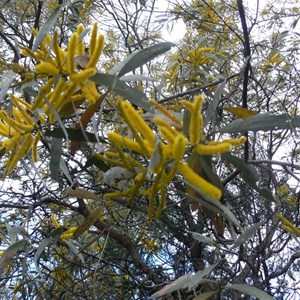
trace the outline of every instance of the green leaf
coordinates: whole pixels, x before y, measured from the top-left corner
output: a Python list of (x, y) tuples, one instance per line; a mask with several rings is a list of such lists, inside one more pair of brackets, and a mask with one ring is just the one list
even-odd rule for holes
[(246, 182), (252, 185), (255, 185), (258, 180), (259, 182), (260, 177), (258, 172), (257, 171), (253, 166), (246, 163), (245, 162), (245, 161), (229, 153), (225, 153), (221, 155), (222, 159), (223, 159), (237, 168), (240, 172), (242, 176)]
[[(239, 222), (235, 216), (230, 210), (229, 208), (224, 205), (219, 201), (215, 199), (211, 198), (204, 193), (198, 188), (194, 186), (187, 182), (188, 181), (182, 180), (186, 183), (185, 184), (189, 186), (199, 193), (201, 196), (201, 198), (196, 197), (189, 195), (187, 195), (191, 200), (200, 202), (201, 204), (209, 210), (213, 211), (220, 214), (226, 218), (229, 221), (239, 228), (241, 228), (241, 226)], [(178, 190), (176, 191), (180, 194), (182, 193)]]
[(206, 300), (210, 298), (210, 297), (214, 295), (219, 291), (212, 291), (208, 292), (202, 293), (198, 295), (194, 298), (191, 300)]
[(143, 65), (160, 55), (171, 49), (172, 46), (176, 46), (173, 43), (169, 42), (164, 42), (157, 44), (144, 49), (139, 50), (129, 55), (126, 59), (115, 66), (110, 72), (110, 74), (118, 74), (118, 78), (125, 74), (136, 69), (137, 68)]
[(247, 164), (241, 159), (232, 155), (229, 153), (225, 153), (221, 155), (222, 159), (233, 165), (239, 170), (240, 170), (241, 175), (247, 184), (256, 190), (261, 196), (270, 201), (274, 201), (274, 198), (270, 190), (264, 189), (266, 188), (261, 188), (257, 186), (256, 182), (259, 181), (260, 177), (256, 169), (251, 165)]
[(133, 104), (144, 109), (145, 110), (150, 110), (150, 106), (146, 100), (147, 100), (147, 95), (142, 92), (136, 88), (133, 88), (129, 86), (124, 82), (123, 82), (115, 75), (99, 73), (96, 74), (96, 75), (90, 78), (92, 80), (98, 84), (103, 85), (109, 88), (131, 102)]
[(83, 264), (85, 263), (84, 258), (82, 254), (83, 253), (80, 253), (79, 249), (72, 243), (70, 241), (64, 240), (64, 244), (65, 242), (66, 244), (74, 255), (80, 259)]
[(119, 79), (122, 81), (128, 82), (131, 81), (158, 81), (158, 79), (156, 78), (151, 77), (143, 75), (138, 74), (135, 74), (131, 75), (123, 76)]
[(233, 133), (251, 131), (255, 132), (258, 131), (279, 130), (292, 128), (292, 126), (296, 127), (300, 127), (300, 118), (297, 117), (292, 120), (291, 116), (287, 114), (279, 115), (273, 115), (267, 113), (263, 114), (259, 114), (244, 120), (236, 120), (224, 127), (218, 130), (219, 132), (224, 133)]
[(55, 243), (58, 239), (58, 237), (54, 238), (47, 238), (41, 241), (38, 247), (34, 256), (34, 261), (35, 267), (38, 272), (41, 277), (42, 275), (38, 262), (41, 255), (44, 251), (46, 247), (47, 247), (51, 244)]
[(160, 141), (157, 136), (155, 140), (155, 145), (153, 153), (150, 161), (148, 166), (148, 170), (150, 170), (150, 174), (152, 172), (160, 161), (161, 158), (159, 148), (158, 146)]
[(106, 164), (104, 161), (96, 157), (97, 156), (92, 156), (87, 160), (85, 165), (84, 166), (84, 170), (93, 165), (94, 165), (100, 170), (104, 172), (105, 172), (111, 168), (111, 166)]
[(94, 223), (98, 218), (101, 212), (102, 212), (102, 208), (101, 207), (97, 207), (84, 221), (81, 225), (79, 225), (77, 229), (75, 231), (73, 235), (74, 238), (76, 238), (78, 237), (88, 230)]
[(180, 289), (185, 288), (186, 288), (189, 280), (190, 280), (191, 276), (191, 274), (187, 274), (180, 277), (171, 283), (167, 285), (155, 293), (151, 295), (151, 299), (156, 299), (163, 296), (171, 293)]
[(217, 247), (217, 245), (216, 241), (215, 241), (211, 239), (206, 236), (203, 235), (196, 232), (191, 232), (192, 236), (194, 239), (203, 243), (205, 243), (212, 246)]
[(224, 89), (227, 83), (228, 82), (224, 81), (223, 82), (219, 84), (217, 91), (215, 92), (213, 100), (209, 102), (204, 122), (206, 126), (209, 122), (215, 123), (216, 115), (216, 110), (220, 101), (221, 100)]
[(27, 239), (23, 239), (16, 242), (10, 246), (6, 249), (1, 257), (0, 262), (0, 274), (2, 274), (7, 266), (8, 266), (12, 259), (16, 254), (18, 251), (22, 250), (27, 242)]
[(35, 39), (32, 49), (32, 51), (36, 51), (43, 40), (47, 34), (48, 34), (52, 27), (55, 23), (62, 9), (70, 4), (71, 3), (65, 3), (56, 7), (51, 14), (47, 20), (42, 26), (39, 30), (39, 31)]
[(189, 289), (191, 289), (200, 283), (200, 282), (205, 276), (209, 275), (212, 271), (218, 264), (214, 264), (208, 267), (203, 270), (197, 272), (193, 275), (189, 281), (188, 286)]
[(256, 223), (252, 226), (247, 229), (241, 234), (239, 236), (231, 248), (231, 250), (239, 246), (245, 242), (253, 236), (262, 225), (266, 223), (266, 221), (263, 221)]
[(1, 77), (1, 82), (0, 89), (1, 87), (0, 96), (0, 101), (2, 101), (2, 100), (6, 94), (15, 78), (16, 74), (11, 70), (8, 70), (3, 73)]
[(246, 294), (257, 297), (258, 299), (265, 300), (273, 300), (273, 296), (272, 298), (270, 295), (263, 291), (255, 287), (243, 284), (232, 284), (234, 285), (230, 285), (226, 286), (226, 288), (233, 289)]
[(51, 178), (57, 181), (59, 180), (60, 164), (62, 152), (62, 138), (54, 138), (53, 136), (51, 144), (51, 151), (50, 168)]
[[(65, 130), (70, 140), (85, 141), (87, 141), (87, 137), (89, 142), (94, 142), (92, 143), (98, 142), (98, 140), (103, 143), (107, 142), (103, 139), (99, 137), (98, 138), (93, 134), (86, 131), (82, 132), (82, 130), (81, 129), (69, 128), (65, 128)], [(62, 128), (57, 127), (52, 129), (47, 129), (44, 134), (45, 136), (49, 136), (57, 138), (65, 138), (65, 133), (62, 129)]]

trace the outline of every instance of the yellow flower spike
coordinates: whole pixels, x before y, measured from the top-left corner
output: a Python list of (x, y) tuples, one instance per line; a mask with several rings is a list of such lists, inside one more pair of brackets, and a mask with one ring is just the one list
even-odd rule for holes
[(285, 228), (287, 227), (291, 229), (290, 230), (289, 232), (293, 233), (299, 236), (300, 236), (300, 229), (295, 226), (295, 225), (282, 215), (278, 213), (276, 215), (279, 220), (284, 224)]
[(14, 101), (15, 98), (16, 100), (19, 104), (21, 104), (27, 108), (31, 113), (32, 111), (32, 106), (27, 102), (23, 99), (15, 96), (16, 95), (10, 94), (11, 98), (12, 96)]
[(204, 99), (202, 95), (197, 95), (199, 96), (196, 96), (193, 103), (190, 102), (185, 100), (183, 102), (184, 106), (189, 109), (191, 114), (190, 121), (189, 129), (190, 141), (192, 145), (196, 144), (197, 143), (202, 139), (203, 121), (202, 114), (201, 115), (202, 106)]
[(245, 136), (243, 136), (237, 139), (225, 139), (221, 141), (211, 141), (207, 144), (210, 145), (216, 145), (221, 144), (225, 142), (226, 143), (228, 143), (235, 147), (237, 147), (245, 143), (247, 139)]
[(77, 229), (77, 227), (72, 227), (62, 233), (62, 235), (67, 234), (74, 233)]
[[(159, 161), (155, 164), (157, 165), (151, 165), (148, 167), (148, 171), (150, 174), (159, 173), (163, 169), (165, 161), (164, 156), (164, 147), (162, 143), (160, 141), (157, 146), (157, 150), (159, 155)], [(152, 151), (153, 153), (153, 150)]]
[(29, 133), (25, 135), (20, 146), (16, 151), (15, 153), (13, 152), (10, 157), (6, 166), (6, 171), (5, 169), (4, 177), (10, 173), (21, 159), (30, 151), (33, 139), (31, 133)]
[(181, 120), (178, 119), (175, 115), (153, 99), (151, 99), (150, 98), (149, 103), (154, 106), (159, 110), (167, 117), (171, 120), (180, 128), (182, 128), (182, 124)]
[(97, 38), (98, 25), (99, 24), (95, 22), (93, 25), (91, 33), (89, 48), (89, 55), (91, 58), (95, 50)]
[(0, 123), (0, 135), (3, 136), (8, 137), (11, 133), (10, 127), (6, 124), (4, 124), (1, 120)]
[(157, 210), (155, 214), (155, 219), (158, 219), (160, 217), (165, 206), (167, 195), (167, 190), (164, 186), (161, 190), (161, 192), (159, 204)]
[(115, 132), (110, 132), (112, 133), (108, 133), (108, 139), (120, 145), (121, 146), (123, 146), (132, 151), (135, 152), (142, 154), (144, 152), (142, 148), (139, 143), (136, 142)]
[(230, 143), (222, 142), (222, 143), (214, 145), (210, 145), (198, 144), (195, 149), (200, 155), (211, 155), (223, 153), (228, 152), (232, 149), (232, 145)]
[(83, 41), (81, 37), (80, 36), (84, 30), (85, 29), (83, 24), (79, 24), (77, 27), (77, 32), (80, 39), (79, 43), (78, 41), (77, 50), (77, 55), (81, 56), (82, 55), (84, 54), (85, 50), (84, 42)]
[(138, 173), (135, 177), (133, 183), (132, 189), (130, 194), (128, 200), (129, 205), (132, 205), (134, 203), (135, 199), (136, 196), (144, 181), (145, 180), (146, 172), (142, 173)]
[(76, 52), (78, 41), (78, 37), (79, 39), (77, 32), (76, 32), (71, 35), (70, 40), (68, 46), (68, 51), (67, 62), (68, 70), (71, 74), (72, 73), (75, 71), (75, 65), (74, 58), (76, 54)]
[(39, 91), (36, 99), (32, 106), (32, 110), (34, 110), (37, 108), (41, 108), (45, 102), (44, 99), (45, 95), (49, 93), (50, 90), (56, 79), (55, 77), (50, 77), (47, 82), (41, 87)]
[(190, 168), (187, 164), (183, 162), (179, 162), (178, 169), (178, 170), (182, 175), (188, 183), (189, 183), (197, 188), (198, 188), (210, 197), (215, 199), (220, 200), (220, 199), (222, 195), (222, 191), (215, 186), (208, 182), (203, 178), (201, 177)]
[(55, 228), (60, 228), (60, 226), (56, 218), (55, 217), (55, 216), (52, 212), (51, 217), (51, 219), (53, 223)]
[(133, 166), (129, 163), (128, 158), (125, 154), (121, 148), (118, 144), (114, 144), (114, 148), (118, 151), (119, 157), (119, 158), (124, 164), (128, 170), (134, 172), (134, 170)]
[[(174, 140), (179, 132), (173, 128), (172, 127), (171, 125), (164, 120), (158, 117), (154, 117), (156, 118), (153, 118), (154, 123), (159, 127), (159, 131), (160, 130), (164, 133), (166, 138), (168, 142), (173, 143), (174, 141)], [(168, 130), (168, 134), (167, 132)], [(166, 129), (163, 129), (164, 128)]]
[(2, 142), (0, 142), (0, 146), (1, 150), (4, 149), (6, 153), (13, 150), (16, 146), (16, 145), (20, 140), (22, 138), (20, 133), (17, 132), (14, 136), (9, 139)]
[(148, 125), (144, 119), (141, 116), (128, 101), (119, 101), (119, 108), (122, 116), (133, 132), (132, 128), (139, 131), (145, 140), (149, 141), (150, 148), (154, 146), (156, 136), (155, 135), (153, 131)]
[(21, 53), (23, 56), (30, 57), (34, 58), (35, 60), (39, 60), (38, 59), (34, 53), (29, 49), (27, 48), (23, 48), (21, 51)]
[(64, 57), (62, 55), (62, 51), (64, 51), (60, 48), (58, 38), (59, 40), (58, 31), (56, 30), (54, 31), (53, 40), (53, 52), (55, 53), (55, 57), (57, 66), (60, 70), (62, 69), (63, 61), (64, 61)]
[(73, 238), (73, 233), (63, 234), (65, 233), (61, 234), (60, 238), (63, 240), (69, 239)]
[(154, 212), (155, 200), (155, 199), (157, 195), (159, 184), (163, 175), (163, 170), (161, 170), (157, 175), (151, 190), (151, 193), (149, 198), (148, 207), (148, 220), (151, 221), (153, 217)]
[(12, 94), (8, 95), (11, 97), (13, 103), (18, 110), (21, 114), (24, 121), (30, 125), (34, 125), (35, 123), (31, 116), (30, 116), (22, 106), (21, 103), (23, 104), (23, 100), (22, 102), (21, 99), (17, 97)]
[(88, 79), (90, 77), (96, 74), (96, 68), (94, 67), (90, 68), (88, 68), (80, 72), (76, 73), (70, 74), (70, 80), (77, 83), (83, 83), (84, 85), (84, 81)]
[(25, 131), (30, 131), (34, 128), (33, 127), (32, 125), (28, 125), (17, 121), (8, 116), (6, 112), (2, 110), (1, 112), (0, 110), (0, 119), (4, 120), (5, 121), (11, 126), (18, 131), (27, 132)]
[(24, 122), (22, 113), (15, 107), (13, 107), (12, 110), (12, 115), (14, 118), (16, 122), (22, 123)]
[(59, 74), (59, 70), (56, 67), (56, 66), (48, 62), (43, 62), (35, 66), (35, 72), (39, 74), (46, 74), (54, 76), (57, 76)]
[(97, 39), (95, 48), (93, 53), (87, 65), (87, 68), (91, 67), (95, 67), (99, 59), (101, 54), (104, 47), (104, 35), (100, 34)]
[(172, 159), (173, 151), (173, 146), (171, 145), (164, 145), (163, 148), (163, 156), (167, 159)]
[(32, 145), (32, 158), (34, 162), (38, 162), (39, 159), (38, 154), (37, 145), (40, 139), (41, 134), (40, 133), (39, 131), (35, 137), (34, 137)]
[(81, 23), (77, 25), (77, 32), (79, 36), (80, 36), (80, 35), (84, 30), (85, 29), (83, 24)]
[[(125, 158), (131, 166), (136, 168), (141, 169), (143, 168), (143, 165), (138, 161), (132, 157), (125, 155)], [(105, 156), (110, 157), (114, 159), (116, 158), (120, 158), (120, 157), (119, 153), (108, 151), (106, 151), (105, 154)]]
[(53, 92), (49, 98), (50, 103), (53, 104), (57, 103), (63, 91), (65, 91), (67, 88), (67, 83), (65, 78), (63, 77), (61, 77), (58, 81), (53, 91)]
[(168, 143), (168, 144), (172, 145), (174, 141), (175, 138), (173, 133), (168, 130), (168, 129), (164, 127), (160, 127), (159, 130), (159, 132), (162, 138), (166, 140)]
[(179, 161), (179, 160), (173, 162), (172, 167), (167, 175), (163, 180), (163, 183), (161, 183), (165, 186), (167, 186), (172, 180), (176, 175), (178, 169)]
[(104, 198), (109, 198), (107, 199), (121, 197), (125, 197), (129, 196), (132, 191), (133, 188), (131, 188), (121, 191), (108, 193), (104, 194)]
[(173, 158), (176, 160), (181, 160), (183, 157), (185, 153), (186, 149), (187, 142), (185, 137), (183, 134), (179, 133), (176, 137), (174, 141), (172, 155), (173, 153)]
[(99, 99), (100, 95), (97, 90), (95, 82), (91, 81), (88, 81), (84, 84), (80, 84), (83, 94), (88, 101), (92, 104), (93, 104)]

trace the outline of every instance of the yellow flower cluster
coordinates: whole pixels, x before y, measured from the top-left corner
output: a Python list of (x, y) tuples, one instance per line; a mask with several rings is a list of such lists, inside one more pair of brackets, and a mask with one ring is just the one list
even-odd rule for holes
[(62, 49), (59, 44), (59, 36), (57, 31), (54, 31), (53, 37), (46, 35), (39, 48), (34, 52), (26, 48), (22, 50), (22, 54), (33, 58), (37, 63), (35, 70), (38, 78), (47, 78), (47, 80), (40, 89), (33, 105), (31, 109), (42, 109), (49, 118), (50, 122), (55, 122), (55, 117), (52, 111), (57, 111), (61, 115), (65, 115), (69, 110), (68, 105), (72, 104), (75, 108), (77, 103), (81, 104), (85, 100), (92, 104), (96, 102), (100, 96), (97, 90), (95, 82), (88, 79), (97, 73), (96, 65), (99, 60), (101, 54), (104, 46), (104, 36), (97, 33), (98, 30), (97, 23), (93, 24), (89, 46), (89, 53), (85, 54), (85, 46), (83, 40), (84, 25), (80, 24), (77, 27), (77, 31), (72, 34), (66, 50)]
[(281, 214), (277, 214), (277, 218), (283, 223), (282, 229), (288, 232), (296, 235), (300, 237), (300, 229), (295, 226), (295, 225), (282, 215)]
[[(167, 194), (167, 186), (178, 173), (182, 175), (186, 182), (210, 197), (219, 200), (222, 195), (221, 190), (200, 176), (186, 163), (184, 158), (186, 154), (192, 149), (203, 155), (211, 155), (225, 152), (230, 150), (232, 146), (239, 146), (245, 142), (245, 137), (238, 139), (228, 139), (220, 142), (216, 141), (204, 144), (203, 121), (201, 110), (204, 99), (200, 94), (194, 99), (193, 103), (188, 101), (182, 101), (185, 108), (189, 110), (190, 114), (189, 134), (188, 138), (183, 135), (181, 131), (183, 126), (182, 122), (171, 112), (154, 100), (150, 100), (150, 104), (159, 110), (165, 117), (155, 117), (153, 121), (157, 127), (160, 138), (155, 134), (150, 126), (129, 102), (120, 100), (118, 103), (119, 112), (130, 130), (132, 137), (127, 137), (117, 132), (112, 132), (107, 135), (116, 152), (108, 151), (102, 155), (98, 154), (98, 158), (106, 161), (111, 164), (121, 166), (136, 174), (132, 186), (128, 189), (117, 192), (109, 193), (104, 196), (108, 198), (121, 197), (128, 197), (129, 203), (133, 202), (137, 193), (145, 196), (149, 196), (149, 201), (148, 218), (152, 219), (154, 212), (155, 203), (160, 196), (158, 207), (154, 217), (159, 217), (164, 207)], [(134, 153), (142, 155), (151, 160), (146, 171), (140, 162), (134, 159), (130, 153)], [(148, 188), (144, 188), (143, 184), (146, 180), (147, 184)]]
[[(72, 34), (66, 50), (62, 49), (59, 44), (59, 37), (57, 31), (55, 31), (53, 37), (47, 34), (37, 50), (33, 52), (29, 48), (25, 48), (21, 51), (24, 56), (28, 56), (34, 59), (36, 64), (34, 73), (37, 80), (41, 79), (43, 83), (32, 105), (17, 96), (11, 95), (12, 109), (10, 115), (4, 110), (0, 110), (0, 156), (10, 152), (9, 160), (6, 163), (6, 169), (3, 177), (7, 176), (15, 167), (20, 160), (31, 150), (34, 162), (38, 160), (37, 144), (40, 138), (40, 124), (44, 124), (48, 122), (52, 123), (56, 121), (55, 112), (62, 116), (73, 112), (82, 103), (86, 100), (92, 104), (96, 102), (100, 96), (97, 90), (95, 82), (88, 79), (96, 73), (96, 65), (100, 57), (104, 44), (104, 39), (103, 35), (98, 35), (97, 22), (92, 27), (88, 56), (84, 53), (85, 47), (83, 40), (84, 30), (84, 26), (81, 24), (77, 26), (77, 31)], [(23, 83), (33, 79), (33, 73), (22, 71)], [(86, 62), (81, 64), (81, 69), (77, 68), (76, 64), (79, 60)], [(39, 113), (43, 111), (44, 115)]]
[[(61, 237), (62, 240), (70, 239), (74, 237), (73, 236), (74, 233), (77, 229), (77, 227), (72, 227), (68, 229), (62, 233), (60, 237)], [(51, 217), (51, 221), (52, 219), (53, 224), (56, 229), (61, 228), (60, 224), (59, 223), (55, 217), (55, 216), (52, 212)]]
[(7, 153), (10, 153), (9, 159), (6, 162), (6, 167), (3, 178), (12, 171), (19, 161), (32, 149), (33, 160), (37, 162), (37, 143), (40, 137), (39, 131), (36, 134), (37, 126), (36, 121), (42, 122), (44, 120), (41, 115), (35, 119), (31, 114), (32, 106), (22, 99), (11, 94), (10, 96), (12, 104), (12, 112), (10, 115), (4, 110), (0, 110), (0, 135), (3, 139), (0, 143), (0, 152), (1, 156)]

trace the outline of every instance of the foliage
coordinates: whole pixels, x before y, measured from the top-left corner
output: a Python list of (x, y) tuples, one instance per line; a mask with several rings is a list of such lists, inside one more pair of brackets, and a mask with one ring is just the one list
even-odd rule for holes
[[(296, 299), (300, 292), (293, 288), (299, 281), (299, 166), (298, 43), (297, 23), (299, 18), (298, 1), (282, 2), (247, 8), (242, 1), (198, 0), (171, 5), (165, 15), (157, 15), (154, 1), (64, 1), (7, 1), (1, 4), (0, 20), (1, 104), (0, 116), (1, 218), (1, 297), (15, 299), (239, 299), (249, 299)], [(158, 31), (172, 19), (182, 19), (187, 29), (184, 38), (176, 44), (164, 41)]]

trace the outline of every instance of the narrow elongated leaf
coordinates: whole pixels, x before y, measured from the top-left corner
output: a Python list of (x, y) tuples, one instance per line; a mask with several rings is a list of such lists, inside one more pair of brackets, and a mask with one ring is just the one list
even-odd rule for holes
[(262, 221), (257, 223), (250, 227), (241, 234), (240, 235), (234, 243), (231, 249), (233, 249), (239, 246), (245, 242), (254, 235), (257, 231), (266, 221)]
[(27, 239), (23, 239), (16, 242), (10, 246), (6, 249), (1, 257), (0, 262), (0, 274), (2, 274), (5, 269), (9, 264), (14, 256), (15, 256), (17, 252), (24, 248), (25, 244), (27, 243)]
[[(230, 210), (229, 208), (224, 205), (219, 201), (215, 199), (213, 199), (208, 196), (199, 189), (197, 187), (193, 186), (184, 180), (185, 184), (189, 186), (199, 193), (201, 196), (201, 198), (195, 197), (191, 195), (186, 195), (192, 200), (198, 202), (209, 210), (213, 211), (222, 215), (223, 216), (229, 221), (239, 228), (241, 228), (241, 226), (239, 222), (235, 216)], [(180, 190), (176, 191), (180, 194), (181, 194)]]
[(74, 231), (73, 237), (76, 238), (78, 237), (88, 230), (94, 223), (98, 218), (102, 210), (101, 207), (97, 207), (84, 221), (81, 225), (79, 225), (75, 232)]
[(52, 138), (51, 149), (50, 169), (51, 177), (52, 179), (57, 180), (59, 179), (60, 164), (62, 152), (62, 138)]
[(97, 157), (97, 156), (94, 155), (88, 159), (85, 164), (83, 169), (86, 169), (92, 165), (94, 165), (100, 170), (104, 172), (105, 172), (111, 168), (111, 166), (107, 164), (102, 160)]
[(258, 131), (279, 130), (292, 128), (292, 126), (299, 127), (300, 123), (298, 118), (293, 121), (291, 117), (287, 114), (279, 115), (273, 115), (267, 113), (263, 114), (259, 114), (244, 120), (236, 120), (231, 123), (223, 128), (219, 129), (219, 132), (224, 133), (231, 133), (251, 131), (255, 132)]
[(245, 162), (245, 161), (229, 153), (225, 153), (223, 154), (222, 155), (222, 159), (223, 159), (234, 166), (239, 170), (240, 170), (242, 176), (246, 182), (252, 185), (256, 184), (257, 181), (259, 181), (260, 177), (258, 172), (257, 171), (253, 166), (246, 163)]
[(0, 95), (0, 100), (1, 102), (4, 96), (5, 96), (11, 85), (14, 80), (14, 79), (16, 75), (12, 70), (8, 70), (3, 73), (1, 77), (1, 81), (0, 90), (1, 88)]
[(270, 295), (263, 291), (255, 287), (243, 284), (232, 284), (234, 285), (230, 285), (226, 286), (226, 288), (233, 289), (246, 294), (257, 297), (258, 299), (265, 300), (273, 300), (273, 296), (272, 298)]
[(180, 277), (171, 283), (167, 285), (157, 292), (152, 295), (151, 296), (152, 299), (156, 299), (165, 295), (167, 295), (173, 292), (183, 288), (186, 288), (190, 280), (192, 275), (191, 274), (187, 274)]
[(188, 283), (188, 288), (191, 289), (197, 285), (198, 285), (201, 280), (206, 276), (210, 274), (212, 271), (218, 264), (214, 264), (208, 267), (203, 270), (201, 270), (195, 273), (191, 278)]
[[(93, 143), (98, 142), (99, 139), (100, 141), (101, 142), (106, 143), (106, 141), (100, 137), (96, 137), (95, 134), (90, 133), (86, 131), (83, 133), (81, 129), (71, 128), (65, 128), (66, 131), (70, 140), (85, 141), (86, 141), (86, 136), (88, 139), (88, 141)], [(51, 129), (47, 129), (44, 134), (45, 136), (49, 136), (57, 138), (65, 138), (65, 134), (63, 130), (60, 128), (55, 128)]]
[(257, 186), (256, 182), (259, 181), (260, 177), (256, 169), (251, 165), (247, 164), (241, 159), (232, 155), (229, 153), (224, 153), (226, 154), (222, 154), (222, 159), (232, 164), (239, 170), (240, 170), (242, 176), (246, 183), (257, 191), (261, 196), (270, 201), (274, 201), (274, 198), (271, 192), (271, 191), (268, 190)]
[(74, 244), (67, 240), (64, 241), (74, 255), (80, 259), (83, 264), (85, 263), (84, 258), (82, 254), (79, 250)]
[(139, 50), (131, 54), (123, 61), (115, 66), (110, 72), (112, 74), (118, 74), (119, 77), (129, 72), (134, 70), (150, 61), (156, 57), (162, 54), (171, 49), (172, 46), (176, 46), (173, 43), (169, 42), (163, 42), (158, 44), (157, 44), (144, 49)]
[(205, 243), (212, 246), (216, 247), (217, 245), (217, 243), (213, 240), (207, 237), (196, 232), (191, 232), (192, 236), (194, 239), (203, 243)]
[(121, 81), (116, 75), (108, 74), (97, 73), (96, 75), (90, 78), (92, 80), (98, 84), (108, 87), (121, 96), (128, 100), (135, 105), (142, 108), (146, 110), (150, 110), (150, 106), (146, 100), (147, 98), (146, 94), (145, 94), (136, 88), (133, 88), (129, 86), (124, 82)]
[(169, 294), (173, 292), (181, 289), (188, 288), (190, 289), (202, 282), (203, 278), (211, 273), (211, 272), (217, 265), (218, 264), (214, 264), (203, 270), (199, 271), (193, 275), (189, 274), (184, 275), (180, 277), (157, 292), (152, 295), (151, 296), (152, 300)]
[(206, 300), (210, 298), (210, 297), (214, 295), (219, 291), (212, 291), (208, 292), (202, 293), (198, 295), (194, 298), (191, 300)]
[(204, 122), (206, 126), (209, 122), (215, 123), (216, 114), (216, 110), (219, 103), (222, 97), (222, 94), (224, 90), (225, 86), (227, 82), (225, 81), (224, 81), (220, 84), (219, 84), (218, 88), (214, 96), (213, 100), (209, 103)]
[(151, 77), (143, 75), (137, 74), (132, 74), (134, 75), (129, 75), (123, 76), (119, 79), (122, 81), (128, 82), (133, 81), (158, 81), (158, 79), (156, 78)]
[(43, 40), (47, 34), (48, 34), (52, 27), (55, 23), (62, 9), (70, 4), (71, 3), (65, 3), (56, 7), (51, 14), (47, 20), (40, 29), (35, 39), (32, 49), (32, 51), (36, 51)]
[(46, 247), (47, 247), (51, 244), (55, 243), (58, 239), (59, 238), (47, 238), (43, 240), (42, 240), (39, 245), (34, 256), (34, 261), (35, 267), (41, 277), (42, 275), (38, 262), (41, 255), (44, 251)]

